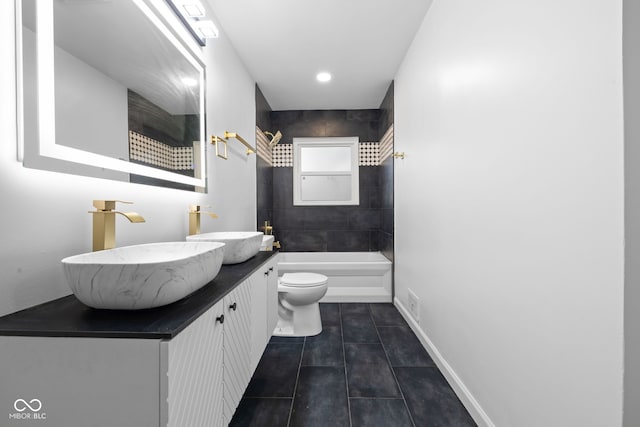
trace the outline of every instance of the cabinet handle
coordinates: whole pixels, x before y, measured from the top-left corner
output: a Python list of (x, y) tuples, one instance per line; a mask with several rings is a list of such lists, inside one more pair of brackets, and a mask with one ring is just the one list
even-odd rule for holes
[(221, 315), (220, 316), (216, 318), (216, 322), (220, 322), (218, 323), (223, 324), (224, 322), (224, 316), (223, 314)]
[(269, 274), (269, 271), (265, 271), (264, 274), (264, 276), (269, 276), (270, 272)]
[(235, 301), (234, 303), (229, 306), (229, 309), (233, 309), (231, 310), (236, 311), (237, 307), (237, 305)]
[(270, 267), (269, 270), (269, 272), (272, 272), (274, 269), (274, 267)]

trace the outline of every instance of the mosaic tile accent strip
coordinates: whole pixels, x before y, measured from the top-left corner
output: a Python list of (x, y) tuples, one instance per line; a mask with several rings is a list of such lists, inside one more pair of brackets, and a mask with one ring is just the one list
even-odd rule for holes
[(359, 142), (359, 166), (379, 166), (379, 144), (376, 142)]
[(381, 139), (380, 144), (379, 160), (379, 164), (381, 164), (392, 155), (394, 146), (394, 128), (392, 123)]
[(273, 167), (293, 167), (293, 144), (278, 144), (272, 148), (273, 160)]
[[(359, 142), (359, 166), (379, 166), (381, 162), (380, 159), (379, 151), (380, 144), (377, 142)], [(272, 148), (273, 167), (293, 167), (293, 144), (279, 144)]]
[(256, 134), (257, 154), (259, 157), (266, 161), (269, 166), (273, 166), (273, 152), (269, 144), (269, 139), (260, 128), (256, 125)]
[(171, 170), (194, 170), (193, 147), (173, 147), (133, 131), (129, 131), (130, 159)]

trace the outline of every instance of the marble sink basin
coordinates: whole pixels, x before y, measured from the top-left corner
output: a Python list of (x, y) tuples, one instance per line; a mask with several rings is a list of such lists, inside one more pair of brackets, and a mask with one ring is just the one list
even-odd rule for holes
[(189, 295), (214, 279), (221, 268), (224, 244), (216, 242), (166, 242), (129, 246), (82, 254), (65, 258), (61, 261), (68, 284), (75, 295), (82, 303), (94, 308), (132, 310), (152, 308), (172, 303)]
[(226, 232), (212, 232), (188, 236), (186, 241), (199, 242), (220, 242), (225, 243), (223, 264), (234, 264), (244, 262), (258, 253), (262, 243), (263, 232), (255, 232), (230, 231)]

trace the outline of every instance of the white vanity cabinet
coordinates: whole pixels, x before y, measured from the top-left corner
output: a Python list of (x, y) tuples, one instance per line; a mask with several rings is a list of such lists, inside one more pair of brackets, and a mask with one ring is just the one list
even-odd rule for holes
[(224, 332), (227, 325), (223, 299), (217, 303), (173, 339), (160, 342), (160, 377), (161, 415), (160, 426), (178, 427), (185, 426), (219, 426), (226, 425), (223, 421), (223, 377), (224, 367), (223, 362)]
[[(194, 385), (190, 387), (180, 385), (183, 394), (176, 397), (201, 393), (207, 397), (190, 402), (171, 401), (171, 388), (169, 394), (169, 426), (215, 426), (218, 419), (225, 427), (231, 419), (253, 374), (277, 323), (277, 255), (266, 262), (211, 309), (168, 344), (181, 347), (181, 353), (190, 353), (193, 360), (191, 369), (176, 370), (176, 376), (182, 378), (175, 383), (190, 382)], [(203, 366), (201, 377), (193, 367), (201, 360), (210, 360), (214, 366)], [(211, 384), (222, 384), (221, 389), (209, 390), (216, 387), (206, 387), (207, 382)], [(210, 406), (205, 410), (198, 411), (196, 407), (207, 404), (207, 398)], [(187, 415), (195, 412), (196, 416), (187, 419)], [(191, 352), (186, 351), (187, 346), (194, 348)], [(168, 377), (171, 378), (171, 364)]]
[(277, 310), (278, 306), (277, 283), (278, 276), (277, 265), (277, 256), (274, 256), (249, 278), (251, 289), (252, 302), (254, 301), (252, 313), (251, 346), (251, 372), (253, 373), (276, 326), (277, 322)]
[(225, 425), (230, 421), (239, 403), (253, 373), (250, 368), (251, 346), (251, 314), (254, 309), (254, 303), (251, 299), (251, 283), (250, 278), (243, 282), (224, 298), (225, 319), (224, 323), (223, 362), (223, 399), (224, 405), (223, 410)]
[(277, 325), (278, 319), (278, 279), (279, 275), (278, 266), (278, 261), (279, 255), (276, 255), (264, 265), (268, 266), (267, 287), (267, 296), (266, 300), (267, 314), (267, 335), (268, 333), (267, 341), (270, 339)]
[[(125, 425), (171, 427), (226, 426), (234, 413), (273, 331), (277, 317), (277, 254), (269, 258), (249, 276), (170, 339), (146, 338), (146, 331), (129, 330), (94, 336), (0, 336), (0, 407), (8, 410), (0, 414), (1, 425), (14, 426), (46, 425), (50, 427), (91, 426), (100, 427)], [(35, 399), (42, 404), (38, 411), (24, 410), (23, 401), (30, 402)], [(153, 322), (166, 322), (169, 326), (180, 323), (158, 317)], [(96, 315), (104, 321), (103, 313), (79, 311), (86, 316)], [(161, 330), (155, 323), (147, 323), (146, 328)]]

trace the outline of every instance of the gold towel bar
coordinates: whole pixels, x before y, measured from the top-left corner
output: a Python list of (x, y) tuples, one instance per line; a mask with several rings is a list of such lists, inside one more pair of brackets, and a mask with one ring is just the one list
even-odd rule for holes
[(251, 145), (235, 132), (231, 132), (225, 131), (224, 136), (225, 139), (234, 138), (236, 139), (244, 145), (247, 149), (246, 155), (247, 154), (248, 155), (252, 154), (256, 152), (255, 148), (251, 146)]

